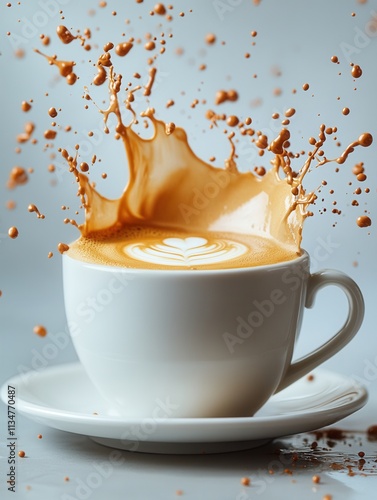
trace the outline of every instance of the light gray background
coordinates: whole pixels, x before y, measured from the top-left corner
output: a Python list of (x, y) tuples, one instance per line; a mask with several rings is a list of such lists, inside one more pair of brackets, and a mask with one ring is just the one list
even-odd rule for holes
[[(47, 173), (50, 151), (43, 151), (43, 133), (51, 121), (46, 111), (51, 106), (62, 107), (58, 122), (72, 125), (76, 135), (59, 132), (55, 145), (72, 148), (78, 141), (89, 160), (94, 152), (103, 159), (96, 178), (108, 197), (119, 195), (128, 178), (124, 154), (120, 145), (101, 132), (101, 116), (93, 105), (84, 113), (83, 86), (90, 82), (94, 69), (79, 63), (90, 56), (75, 43), (64, 48), (54, 34), (56, 25), (62, 22), (73, 29), (100, 28), (94, 37), (99, 46), (114, 38), (113, 34), (125, 31), (128, 36), (142, 36), (149, 30), (153, 31), (159, 19), (148, 15), (155, 2), (109, 2), (106, 9), (98, 8), (97, 3), (50, 0), (0, 6), (1, 121), (0, 146), (0, 268), (1, 382), (10, 376), (35, 367), (36, 352), (41, 354), (53, 337), (67, 331), (62, 299), (61, 260), (56, 248), (58, 241), (68, 242), (77, 236), (76, 230), (63, 224), (62, 204), (77, 207), (76, 188), (62, 161), (56, 158), (57, 173)], [(271, 114), (294, 106), (298, 111), (292, 120), (292, 142), (298, 150), (307, 149), (307, 137), (317, 134), (319, 123), (340, 128), (337, 135), (343, 147), (367, 130), (377, 138), (375, 84), (377, 77), (377, 2), (370, 1), (363, 5), (354, 0), (309, 2), (265, 0), (257, 7), (249, 0), (232, 0), (197, 2), (175, 2), (175, 24), (164, 23), (165, 34), (173, 30), (167, 53), (158, 59), (158, 76), (150, 102), (157, 110), (160, 118), (179, 124), (187, 130), (192, 148), (205, 159), (215, 155), (219, 166), (228, 155), (229, 145), (221, 130), (209, 132), (204, 113), (213, 103), (215, 92), (221, 88), (236, 88), (240, 94), (239, 102), (223, 105), (224, 112), (252, 116), (255, 127), (274, 137), (279, 122), (271, 120)], [(375, 289), (376, 269), (376, 229), (359, 229), (354, 221), (366, 208), (376, 218), (376, 145), (358, 150), (337, 175), (332, 164), (310, 174), (307, 186), (316, 187), (324, 177), (330, 183), (323, 191), (328, 208), (333, 198), (327, 192), (332, 186), (342, 215), (318, 214), (319, 200), (314, 216), (305, 225), (303, 245), (313, 257), (312, 270), (328, 267), (343, 270), (358, 282), (365, 296), (366, 316), (361, 331), (348, 347), (327, 363), (325, 367), (353, 376), (364, 383), (371, 393), (370, 402), (354, 421), (356, 426), (375, 423), (372, 409), (376, 407), (377, 354)], [(325, 340), (344, 321), (345, 299), (335, 289), (321, 293), (314, 310), (307, 312), (297, 354), (306, 352)], [(57, 70), (33, 52), (34, 48), (77, 60), (81, 80), (70, 88), (57, 77)], [(351, 207), (352, 192), (357, 185), (350, 172), (353, 165), (361, 160), (366, 164), (368, 179), (361, 187), (371, 187), (370, 195), (358, 197), (360, 207)], [(14, 165), (35, 168), (30, 183), (11, 192), (5, 188), (8, 173)], [(38, 145), (24, 145), (21, 154), (15, 154), (16, 138), (27, 119), (37, 122)], [(238, 146), (240, 168), (247, 169), (262, 163), (253, 147), (246, 142)], [(130, 73), (146, 68), (145, 54), (135, 50), (125, 59), (117, 59)], [(47, 361), (46, 365), (74, 360), (75, 355), (70, 343)], [(46, 216), (46, 220), (38, 220), (26, 210), (29, 203), (35, 203)], [(45, 340), (32, 333), (34, 324), (45, 324), (50, 334)], [(355, 82), (350, 75), (350, 61), (359, 64), (364, 75)], [(27, 115), (20, 111), (20, 101), (34, 99), (33, 108)], [(217, 34), (217, 43), (210, 47), (202, 41), (209, 31)], [(19, 227), (20, 237), (12, 241), (6, 234), (11, 225)], [(55, 40), (45, 48), (38, 38), (42, 32)], [(17, 47), (26, 50), (26, 58), (16, 60), (12, 54)], [(190, 104), (195, 98), (208, 100), (208, 105), (191, 108)], [(14, 199), (18, 206), (13, 212), (4, 208), (7, 199)], [(329, 157), (339, 151), (329, 139)], [(172, 97), (177, 104), (168, 110), (163, 106)], [(343, 116), (341, 111), (346, 105), (352, 110), (348, 117)], [(101, 181), (99, 174), (104, 170), (110, 175), (106, 181)], [(64, 10), (65, 21), (60, 21), (57, 6)], [(340, 65), (330, 62), (331, 55), (338, 55)], [(94, 128), (95, 135), (91, 143), (86, 133)], [(303, 92), (300, 87), (307, 81), (310, 85), (309, 91)], [(185, 49), (180, 58), (174, 52), (179, 46)], [(95, 90), (99, 103), (106, 93)], [(207, 64), (207, 71), (197, 71), (201, 63)], [(273, 93), (278, 86), (283, 92), (278, 98)], [(95, 16), (87, 17), (90, 7), (96, 10)], [(54, 259), (47, 259), (48, 251), (54, 251)], [(181, 9), (187, 14), (183, 19), (177, 15)], [(146, 107), (140, 99), (137, 112)], [(1, 412), (3, 432), (5, 428), (3, 407)], [(256, 38), (249, 36), (252, 30), (259, 32)], [(127, 18), (133, 20), (128, 27), (123, 20)], [(5, 34), (9, 31), (16, 36), (12, 38)], [(248, 50), (251, 59), (243, 58)], [(278, 67), (282, 76), (274, 75)], [(192, 476), (200, 475), (200, 467)]]

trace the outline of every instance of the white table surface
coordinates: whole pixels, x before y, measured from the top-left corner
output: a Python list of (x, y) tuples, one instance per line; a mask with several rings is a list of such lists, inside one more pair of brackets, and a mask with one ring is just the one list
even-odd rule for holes
[[(366, 301), (366, 317), (360, 333), (343, 351), (325, 364), (326, 368), (353, 377), (367, 387), (370, 397), (365, 407), (335, 426), (349, 430), (345, 443), (338, 441), (330, 451), (326, 440), (319, 440), (316, 451), (311, 450), (314, 434), (287, 437), (250, 451), (206, 456), (174, 456), (120, 452), (121, 462), (108, 468), (110, 449), (91, 442), (90, 438), (54, 430), (17, 415), (18, 448), (25, 450), (26, 457), (17, 461), (17, 493), (7, 492), (6, 406), (0, 404), (0, 498), (51, 500), (86, 499), (163, 499), (228, 500), (312, 498), (322, 500), (328, 494), (334, 499), (376, 499), (377, 481), (377, 443), (368, 441), (365, 430), (377, 422), (377, 357), (376, 256), (377, 241), (374, 225), (370, 230), (359, 230), (354, 222), (358, 213), (345, 195), (346, 185), (340, 181), (335, 190), (344, 212), (333, 229), (331, 214), (312, 218), (305, 229), (304, 246), (312, 256), (312, 270), (328, 267), (340, 269), (351, 275), (360, 285)], [(319, 119), (335, 126), (341, 123), (339, 135), (343, 145), (369, 130), (377, 139), (375, 92), (377, 37), (371, 30), (377, 16), (377, 2), (371, 0), (363, 4), (354, 0), (309, 2), (265, 0), (256, 8), (250, 0), (195, 1), (183, 8), (193, 8), (192, 18), (187, 14), (175, 32), (174, 47), (185, 46), (187, 50), (183, 58), (161, 59), (160, 78), (154, 90), (152, 104), (166, 114), (165, 103), (177, 90), (186, 92), (169, 111), (168, 118), (187, 128), (194, 150), (205, 159), (215, 154), (219, 165), (229, 152), (229, 145), (222, 135), (201, 135), (209, 126), (203, 117), (204, 107), (194, 111), (182, 101), (198, 97), (197, 87), (211, 103), (218, 88), (241, 88), (239, 106), (249, 106), (253, 99), (264, 98), (250, 109), (257, 127), (271, 129), (270, 114), (295, 106), (298, 110), (292, 126), (298, 138), (317, 134)], [(19, 111), (21, 100), (35, 99), (32, 118), (40, 125), (39, 135), (49, 123), (46, 107), (63, 105), (66, 120), (76, 128), (79, 138), (106, 159), (108, 154), (123, 157), (123, 152), (104, 140), (104, 135), (96, 136), (96, 149), (88, 140), (87, 132), (94, 122), (101, 128), (101, 119), (93, 108), (86, 114), (76, 112), (81, 104), (82, 88), (57, 84), (51, 67), (41, 58), (33, 55), (33, 47), (43, 48), (38, 38), (43, 32), (52, 36), (59, 21), (58, 10), (44, 10), (42, 6), (50, 2), (34, 1), (0, 5), (1, 45), (1, 83), (0, 254), (0, 384), (12, 376), (32, 369), (33, 361), (53, 336), (66, 329), (62, 295), (60, 257), (47, 260), (47, 254), (60, 240), (68, 241), (78, 235), (75, 229), (62, 224), (61, 204), (75, 204), (75, 191), (62, 165), (46, 180), (47, 156), (40, 147), (26, 148), (22, 155), (15, 154), (15, 135), (20, 133), (27, 117)], [(143, 4), (110, 2), (108, 9), (100, 9), (90, 1), (51, 0), (50, 6), (63, 8), (69, 27), (85, 29), (89, 7), (98, 10), (91, 22), (102, 26), (99, 34), (106, 43), (114, 36), (111, 22), (118, 21), (124, 30), (124, 17), (137, 18), (139, 9), (150, 10), (155, 2), (147, 0)], [(325, 291), (318, 299), (315, 309), (307, 313), (297, 353), (302, 354), (323, 342), (344, 320), (344, 304), (336, 293)], [(363, 198), (363, 207), (376, 214), (376, 145), (355, 154), (355, 162), (363, 160), (368, 168), (369, 199)], [(11, 193), (4, 188), (10, 167), (18, 164), (35, 168), (32, 182)], [(70, 343), (49, 359), (46, 366), (77, 360), (72, 347)], [(216, 47), (203, 46), (204, 35), (211, 31), (227, 41), (224, 51), (214, 56)], [(19, 35), (19, 47), (27, 51), (26, 59), (15, 60), (7, 30)], [(355, 84), (349, 76), (349, 59), (363, 67), (363, 77)], [(254, 150), (250, 146), (240, 149), (240, 164), (257, 161)], [(48, 214), (44, 222), (27, 213), (28, 203), (34, 203)], [(44, 340), (32, 333), (35, 324), (45, 324), (50, 332)], [(243, 78), (232, 79), (232, 71), (225, 64), (231, 62), (241, 66)], [(20, 227), (20, 237), (13, 242), (6, 234), (11, 224)], [(299, 89), (308, 80), (312, 94), (301, 92), (292, 97), (291, 88)], [(5, 201), (11, 198), (17, 202), (17, 210), (10, 212), (4, 208)], [(197, 75), (197, 67), (209, 59), (208, 73)], [(111, 196), (123, 182), (116, 179), (106, 195)], [(249, 31), (258, 30), (255, 47), (251, 47)], [(243, 58), (245, 42), (253, 54), (249, 61)], [(146, 14), (136, 27), (156, 21)], [(352, 465), (353, 475), (344, 467), (338, 470), (334, 463)], [(341, 117), (342, 106), (350, 106), (350, 117)], [(72, 147), (76, 138), (61, 136), (67, 146)], [(329, 61), (332, 55), (338, 55), (341, 63), (338, 67)], [(285, 89), (279, 99), (273, 96), (276, 86)], [(250, 477), (250, 487), (240, 485), (242, 477)], [(365, 463), (359, 462), (359, 451), (365, 451)], [(312, 475), (320, 475), (320, 484), (313, 483)], [(314, 185), (320, 184), (322, 174), (318, 173)], [(270, 76), (280, 68), (283, 76)], [(118, 10), (118, 17), (111, 16), (112, 9)], [(245, 78), (256, 72), (259, 78)], [(56, 185), (51, 191), (50, 180)]]

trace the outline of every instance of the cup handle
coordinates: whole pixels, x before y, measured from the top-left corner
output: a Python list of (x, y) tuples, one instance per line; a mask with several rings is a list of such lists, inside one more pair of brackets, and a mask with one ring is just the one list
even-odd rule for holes
[(305, 307), (309, 308), (313, 307), (316, 294), (322, 288), (329, 285), (335, 285), (343, 290), (348, 300), (349, 309), (347, 318), (342, 328), (330, 339), (321, 346), (315, 350), (291, 364), (275, 392), (276, 393), (284, 389), (319, 365), (327, 360), (348, 344), (358, 331), (362, 323), (364, 315), (364, 301), (360, 290), (356, 283), (348, 276), (340, 271), (330, 270), (323, 270), (309, 276), (308, 280), (307, 293)]

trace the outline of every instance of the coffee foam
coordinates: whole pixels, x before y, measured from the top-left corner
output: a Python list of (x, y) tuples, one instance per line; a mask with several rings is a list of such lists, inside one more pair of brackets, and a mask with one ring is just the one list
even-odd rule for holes
[(71, 245), (68, 252), (69, 257), (86, 262), (112, 266), (145, 269), (188, 270), (202, 270), (239, 268), (252, 267), (291, 260), (297, 257), (297, 253), (288, 251), (272, 240), (261, 237), (227, 233), (207, 232), (198, 234), (152, 227), (139, 226), (123, 229), (116, 233), (105, 232), (94, 237), (82, 237)]

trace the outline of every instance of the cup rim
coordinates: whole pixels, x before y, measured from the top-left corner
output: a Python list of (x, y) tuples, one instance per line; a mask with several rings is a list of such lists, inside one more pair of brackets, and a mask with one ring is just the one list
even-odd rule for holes
[(62, 256), (63, 263), (66, 261), (73, 261), (81, 265), (86, 268), (91, 268), (100, 271), (113, 273), (115, 272), (119, 273), (145, 275), (162, 275), (175, 277), (183, 275), (188, 276), (196, 276), (236, 274), (241, 274), (247, 272), (255, 273), (276, 270), (300, 264), (306, 260), (310, 260), (309, 254), (305, 249), (301, 249), (301, 254), (292, 259), (280, 262), (256, 266), (246, 267), (241, 267), (218, 269), (199, 269), (195, 270), (185, 269), (165, 269), (143, 268), (136, 268), (116, 266), (88, 262), (74, 258), (65, 253)]

